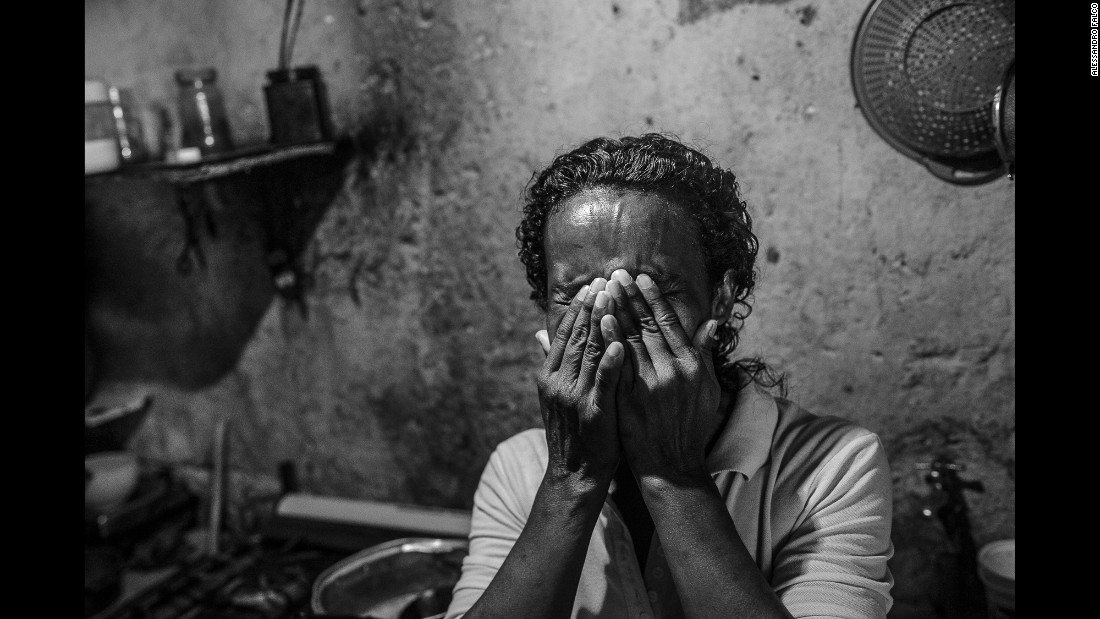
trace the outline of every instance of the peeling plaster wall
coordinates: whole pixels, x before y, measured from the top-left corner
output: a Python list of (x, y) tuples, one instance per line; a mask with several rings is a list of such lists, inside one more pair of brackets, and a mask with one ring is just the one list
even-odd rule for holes
[[(232, 420), (233, 468), (244, 479), (269, 488), (279, 460), (294, 460), (306, 491), (468, 508), (479, 471), (497, 441), (540, 422), (532, 379), (541, 356), (533, 336), (542, 319), (532, 304), (513, 240), (521, 193), (532, 172), (568, 146), (595, 135), (669, 131), (701, 146), (740, 177), (761, 244), (761, 279), (743, 337), (743, 351), (762, 354), (790, 375), (792, 398), (814, 411), (848, 417), (880, 433), (891, 452), (896, 482), (899, 594), (922, 583), (918, 547), (927, 550), (937, 525), (918, 516), (928, 490), (914, 464), (943, 451), (959, 459), (986, 490), (969, 496), (978, 543), (1015, 535), (1015, 385), (1014, 186), (1006, 179), (975, 187), (952, 187), (896, 152), (874, 133), (854, 105), (847, 56), (865, 1), (756, 3), (719, 0), (580, 2), (362, 1), (308, 0), (295, 50), (295, 63), (319, 65), (328, 86), (338, 132), (372, 131), (381, 150), (369, 161), (352, 162), (304, 254), (310, 277), (308, 320), (273, 296), (256, 240), (258, 224), (242, 218), (237, 234), (203, 239), (215, 258), (206, 272), (173, 284), (169, 266), (179, 249), (179, 216), (152, 193), (132, 188), (129, 207), (102, 196), (86, 205), (91, 255), (138, 256), (110, 303), (91, 292), (88, 327), (102, 355), (95, 398), (105, 402), (145, 388), (156, 392), (156, 404), (132, 447), (148, 457), (198, 465), (207, 463), (215, 419)], [(190, 65), (215, 66), (228, 103), (234, 138), (241, 145), (266, 140), (263, 73), (275, 66), (282, 5), (274, 2), (87, 0), (85, 72), (133, 89), (145, 102), (174, 105), (173, 70)], [(167, 372), (127, 370), (187, 357), (187, 341), (236, 341), (231, 363), (200, 384), (182, 385)], [(171, 287), (172, 308), (149, 309)], [(156, 333), (178, 332), (177, 344), (158, 342)]]

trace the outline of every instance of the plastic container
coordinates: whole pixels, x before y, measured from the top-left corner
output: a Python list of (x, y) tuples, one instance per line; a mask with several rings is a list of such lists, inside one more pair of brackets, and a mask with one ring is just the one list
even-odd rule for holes
[(108, 84), (104, 81), (95, 79), (86, 79), (85, 124), (85, 175), (115, 170), (120, 167), (121, 161), (117, 136)]
[(989, 619), (1013, 619), (1015, 615), (1015, 539), (1007, 539), (992, 542), (985, 545), (978, 551), (978, 575), (985, 587)]
[(223, 96), (217, 84), (217, 71), (212, 68), (178, 70), (175, 75), (179, 89), (178, 102), (180, 137), (179, 149), (198, 148), (203, 156), (231, 151), (233, 148)]
[(106, 512), (124, 502), (133, 492), (137, 485), (139, 469), (138, 462), (134, 455), (125, 451), (105, 451), (86, 456), (85, 461), (86, 476), (85, 481), (85, 507), (100, 513)]
[(267, 73), (268, 82), (264, 88), (270, 127), (270, 141), (275, 144), (291, 144), (317, 142), (331, 139), (332, 134), (326, 90), (317, 67), (311, 65), (271, 71)]

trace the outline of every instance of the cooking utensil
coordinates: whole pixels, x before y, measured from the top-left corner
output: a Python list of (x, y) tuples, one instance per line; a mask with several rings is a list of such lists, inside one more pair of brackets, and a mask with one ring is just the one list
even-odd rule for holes
[(1015, 133), (1014, 118), (1015, 96), (1015, 70), (1013, 61), (1006, 70), (1004, 79), (998, 88), (994, 101), (993, 116), (995, 144), (1000, 155), (1007, 165), (1010, 178), (1014, 178), (1015, 170)]
[(282, 27), (282, 31), (280, 39), (279, 62), (279, 70), (285, 70), (290, 67), (296, 37), (304, 7), (304, 0), (287, 0)]
[(230, 453), (228, 432), (229, 424), (228, 419), (222, 419), (216, 424), (213, 449), (213, 469), (211, 475), (209, 515), (209, 529), (205, 549), (206, 556), (212, 557), (217, 555), (219, 551), (219, 544), (227, 496), (229, 476), (228, 471)]
[(311, 610), (322, 615), (347, 615), (385, 619), (425, 618), (444, 612), (451, 599), (451, 591), (461, 572), (461, 563), (468, 551), (468, 541), (463, 539), (421, 538), (402, 538), (371, 547), (336, 563), (320, 574), (314, 583), (311, 600)]
[(331, 139), (332, 133), (326, 88), (318, 68), (312, 65), (280, 69), (267, 72), (268, 83), (264, 87), (265, 101), (267, 105), (271, 142), (275, 144), (296, 144), (316, 142)]
[(305, 0), (288, 0), (284, 12), (277, 70), (268, 71), (264, 92), (269, 117), (270, 141), (274, 144), (297, 144), (331, 140), (332, 133), (327, 92), (318, 67), (313, 65), (295, 67), (292, 63), (294, 46), (304, 7)]
[(96, 405), (85, 408), (84, 418), (85, 455), (98, 452), (124, 450), (130, 438), (147, 416), (153, 403), (153, 396), (146, 393), (137, 396), (129, 401), (119, 405), (111, 406)]
[(851, 78), (858, 106), (872, 128), (897, 151), (920, 163), (940, 179), (959, 185), (975, 185), (993, 180), (1007, 173), (1007, 167), (998, 150), (992, 110), (995, 94), (1015, 56), (1015, 13), (1014, 0), (874, 0), (863, 13), (851, 51)]

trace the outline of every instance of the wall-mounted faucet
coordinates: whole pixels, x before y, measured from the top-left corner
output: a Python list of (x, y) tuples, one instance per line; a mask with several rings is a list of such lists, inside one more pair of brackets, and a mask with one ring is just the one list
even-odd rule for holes
[(937, 562), (944, 578), (944, 608), (946, 619), (983, 619), (987, 616), (984, 589), (977, 572), (977, 549), (972, 533), (968, 506), (963, 491), (985, 492), (983, 484), (977, 480), (961, 480), (957, 474), (966, 468), (944, 456), (938, 456), (931, 462), (916, 463), (916, 469), (927, 471), (923, 479), (933, 489), (928, 501), (921, 509), (921, 514), (929, 518), (936, 518), (942, 524), (953, 555), (945, 562)]

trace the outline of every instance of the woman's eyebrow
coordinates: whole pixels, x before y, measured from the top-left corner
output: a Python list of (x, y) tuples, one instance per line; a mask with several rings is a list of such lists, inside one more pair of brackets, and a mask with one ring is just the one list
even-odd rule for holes
[(658, 269), (653, 269), (655, 270), (640, 271), (645, 273), (658, 283), (674, 281), (677, 279), (675, 274), (662, 271)]
[(657, 284), (659, 288), (663, 288), (670, 284), (674, 284), (679, 282), (681, 278), (676, 273), (665, 271), (658, 267), (648, 266), (648, 267), (640, 269), (635, 273), (630, 274), (635, 278), (640, 274), (645, 273)]
[(592, 280), (578, 280), (580, 279), (574, 281), (561, 283), (552, 288), (552, 292), (556, 294), (564, 293), (572, 296), (576, 294), (584, 285), (589, 284)]
[[(666, 271), (654, 265), (646, 265), (640, 268), (626, 270), (633, 279), (644, 273), (648, 275), (661, 287), (679, 282), (682, 278), (677, 273)], [(583, 286), (590, 283), (596, 277), (610, 278), (610, 273), (603, 275), (598, 274), (578, 276), (572, 280), (559, 283), (551, 288), (555, 292), (566, 292), (574, 294)]]

